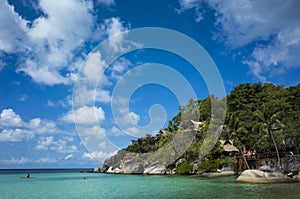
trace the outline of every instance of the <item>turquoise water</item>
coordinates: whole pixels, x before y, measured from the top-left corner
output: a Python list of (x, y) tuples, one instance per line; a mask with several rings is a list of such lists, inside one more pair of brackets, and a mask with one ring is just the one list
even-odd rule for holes
[[(116, 175), (110, 174), (88, 173), (71, 172), (65, 173), (62, 172), (58, 173), (53, 172), (51, 173), (31, 173), (32, 179), (20, 178), (21, 174), (0, 174), (0, 197), (5, 199), (16, 198), (20, 199), (25, 198), (118, 198), (273, 198), (300, 198), (300, 183), (260, 185), (235, 183), (235, 177), (218, 178), (214, 179), (186, 176), (153, 176), (131, 175)], [(24, 172), (23, 176), (27, 175)]]

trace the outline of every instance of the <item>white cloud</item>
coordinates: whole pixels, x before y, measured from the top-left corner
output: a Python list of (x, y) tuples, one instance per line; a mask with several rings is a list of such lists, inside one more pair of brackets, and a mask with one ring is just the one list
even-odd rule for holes
[(19, 115), (14, 112), (12, 108), (11, 110), (10, 108), (8, 109), (3, 109), (0, 115), (0, 127), (20, 127), (24, 125), (24, 123)]
[(92, 88), (83, 83), (77, 87), (75, 92), (73, 93), (73, 97), (71, 103), (74, 107), (78, 107), (86, 105), (90, 105), (96, 102), (107, 103), (109, 103), (111, 100), (110, 91), (100, 88)]
[(46, 106), (51, 107), (55, 107), (55, 103), (51, 100), (49, 99), (47, 102)]
[(300, 25), (299, 21), (300, 17), (299, 6), (300, 8), (300, 2), (297, 0), (283, 1), (285, 0), (268, 1), (232, 0), (234, 1), (211, 0), (202, 0), (194, 1), (180, 0), (179, 2), (183, 11), (189, 9), (201, 10), (201, 3), (205, 3), (215, 11), (216, 25), (219, 31), (215, 37), (225, 42), (227, 46), (234, 49), (243, 47), (249, 44), (257, 44), (252, 50), (252, 54), (249, 58), (245, 58), (244, 63), (249, 65), (251, 71), (260, 81), (266, 81), (268, 76), (278, 75), (292, 68), (298, 68), (300, 65), (298, 52), (300, 51)]
[(129, 112), (129, 118), (132, 123), (132, 124), (137, 125), (140, 119), (140, 116), (137, 114), (133, 112)]
[(186, 10), (195, 8), (199, 6), (199, 0), (179, 0), (180, 8), (181, 9), (176, 9), (176, 10), (179, 14)]
[(34, 136), (34, 133), (31, 131), (29, 131), (24, 129), (20, 129), (16, 128), (18, 129), (5, 129), (1, 131), (0, 136), (0, 142), (19, 142), (31, 140)]
[(64, 121), (70, 123), (85, 124), (98, 124), (98, 122), (102, 122), (105, 118), (105, 114), (102, 108), (100, 107), (98, 107), (98, 108), (94, 106), (90, 107), (86, 106), (82, 106), (75, 110), (71, 111), (70, 111), (61, 119)]
[[(75, 107), (86, 106), (90, 106), (96, 102), (105, 103), (109, 103), (111, 100), (110, 92), (105, 87), (109, 86), (112, 84), (109, 79), (113, 77), (112, 81), (119, 77), (120, 73), (124, 71), (131, 63), (127, 60), (121, 58), (120, 60), (116, 61), (110, 71), (112, 75), (105, 75), (105, 71), (108, 67), (106, 62), (102, 55), (98, 50), (89, 54), (86, 59), (81, 65), (80, 69), (77, 75), (74, 79), (76, 81), (71, 104)], [(109, 18), (111, 19), (106, 19), (101, 27), (101, 33), (102, 31), (106, 37), (112, 37), (128, 30), (122, 23), (119, 18)], [(108, 45), (107, 50), (111, 53), (112, 51), (117, 52), (124, 50), (123, 45), (123, 36), (118, 36), (111, 39)]]
[(27, 100), (28, 98), (28, 96), (24, 94), (25, 95), (21, 95), (19, 99), (19, 101), (22, 101), (23, 102)]
[(25, 32), (27, 23), (27, 21), (21, 18), (18, 13), (15, 12), (14, 7), (9, 5), (6, 1), (1, 1), (0, 4), (0, 50), (2, 50), (8, 53), (14, 52), (20, 50), (19, 48), (23, 46), (20, 44), (26, 40)]
[(22, 157), (18, 159), (14, 158), (12, 158), (8, 160), (0, 160), (0, 163), (3, 164), (11, 164), (15, 165), (24, 164), (32, 162), (32, 160), (25, 157)]
[(85, 42), (91, 40), (94, 36), (93, 31), (97, 30), (94, 25), (95, 19), (92, 13), (93, 5), (92, 1), (84, 1), (68, 0), (56, 2), (45, 0), (40, 0), (38, 8), (45, 14), (30, 22), (23, 19), (7, 1), (1, 1), (0, 8), (0, 50), (10, 53), (21, 53), (23, 58), (20, 63), (24, 63), (18, 67), (17, 71), (21, 71), (27, 74), (36, 82), (50, 85), (63, 83), (66, 84), (70, 82), (68, 74), (63, 75), (59, 72), (64, 69), (68, 69), (76, 55), (75, 51), (83, 48)]
[[(55, 2), (47, 0), (39, 0), (37, 9), (44, 14), (31, 21), (27, 21), (15, 11), (14, 7), (5, 0), (0, 2), (0, 52), (13, 53), (21, 54), (18, 62), (17, 72), (23, 72), (31, 77), (35, 82), (48, 85), (61, 84), (70, 84), (74, 79), (74, 73), (78, 69), (78, 65), (85, 56), (84, 52), (85, 44), (98, 40), (104, 36), (111, 37), (128, 30), (123, 24), (119, 18), (114, 18), (106, 19), (102, 25), (97, 24), (96, 18), (93, 6), (93, 1), (89, 0), (84, 1), (70, 0)], [(121, 36), (110, 41), (110, 47), (115, 51), (123, 51), (122, 43), (124, 38)], [(115, 4), (114, 0), (98, 0), (98, 4), (109, 6)], [(89, 73), (94, 78), (98, 78), (97, 73)], [(5, 65), (1, 63), (1, 68)], [(83, 52), (82, 54), (77, 52)]]
[(60, 130), (56, 128), (56, 126), (55, 122), (51, 121), (43, 120), (40, 118), (34, 118), (29, 121), (26, 126), (27, 128), (33, 130), (37, 133), (41, 134), (48, 133), (57, 133), (61, 132)]
[(45, 157), (43, 158), (39, 158), (41, 159), (35, 160), (32, 162), (36, 163), (40, 164), (38, 163), (44, 164), (53, 163), (57, 162), (57, 160), (53, 158)]
[(73, 158), (75, 156), (72, 154), (68, 154), (70, 155), (65, 156), (64, 160), (68, 160)]
[(125, 97), (119, 96), (115, 96), (113, 99), (115, 104), (117, 105), (118, 115), (114, 115), (114, 118), (118, 124), (121, 124), (122, 126), (133, 125), (137, 125), (140, 119), (140, 116), (136, 113), (132, 111), (129, 111), (129, 106), (128, 101)]
[(108, 6), (115, 5), (115, 1), (113, 0), (97, 0), (98, 5), (99, 4), (102, 4), (106, 6)]
[[(109, 41), (109, 45), (111, 49), (117, 52), (121, 52), (125, 50), (123, 46), (123, 35), (118, 35), (121, 33), (127, 33), (125, 32), (129, 29), (124, 26), (123, 25), (119, 18), (113, 17), (114, 18), (106, 19), (103, 25), (102, 26), (102, 30), (107, 33), (108, 38), (112, 38)], [(115, 36), (117, 37), (114, 37)]]
[(123, 131), (120, 130), (117, 126), (113, 126), (111, 129), (110, 128), (107, 134), (107, 135), (112, 136), (122, 136), (123, 134), (123, 136), (126, 135)]
[(140, 132), (143, 130), (134, 126), (133, 126), (123, 131), (127, 134), (135, 137), (142, 137), (140, 136), (144, 135), (144, 132)]
[(111, 77), (118, 80), (119, 78), (120, 80), (121, 76), (124, 72), (125, 71), (129, 68), (132, 64), (129, 60), (123, 57), (122, 57), (118, 59), (113, 65), (110, 69), (111, 70), (111, 74), (110, 77)]
[(195, 22), (199, 23), (203, 18), (202, 14), (199, 10), (200, 6), (200, 1), (198, 0), (179, 0), (180, 9), (179, 7), (179, 9), (175, 9), (175, 10), (178, 14), (182, 14), (185, 11), (191, 9), (193, 9), (195, 13)]
[(88, 55), (85, 62), (82, 67), (81, 69), (82, 75), (80, 78), (84, 78), (89, 81), (96, 82), (100, 79), (103, 74), (104, 70), (105, 69), (107, 65), (105, 61), (101, 59), (101, 54), (98, 50), (97, 52), (93, 52)]
[(98, 90), (96, 90), (95, 99), (96, 102), (100, 102), (107, 103), (111, 102), (111, 98), (110, 93), (108, 90), (100, 89)]
[(21, 165), (29, 163), (42, 164), (46, 164), (53, 163), (57, 162), (57, 160), (52, 158), (46, 157), (35, 160), (34, 159), (30, 159), (26, 157), (15, 158), (13, 157), (14, 158), (4, 160), (0, 160), (1, 165), (2, 164), (11, 165)]
[(55, 151), (59, 153), (70, 153), (77, 152), (78, 150), (78, 148), (74, 145), (68, 145), (70, 144), (68, 143), (73, 141), (72, 138), (70, 142), (70, 137), (64, 137), (60, 139), (56, 140), (55, 140), (53, 136), (50, 136), (46, 137), (41, 137), (38, 142), (37, 146), (34, 148), (37, 150), (48, 150)]
[(109, 157), (116, 154), (117, 151), (112, 152), (108, 153), (107, 153), (103, 151), (94, 151), (90, 152), (85, 152), (82, 157), (88, 159), (96, 161), (104, 162), (102, 161)]
[(104, 142), (106, 138), (105, 133), (105, 129), (95, 125), (96, 126), (88, 127), (84, 127), (86, 128), (80, 127), (78, 128), (80, 137), (82, 141), (82, 144), (86, 145), (84, 146), (88, 146), (92, 145), (93, 142), (95, 142), (97, 143), (97, 147), (100, 145), (98, 144)]
[(244, 61), (245, 64), (249, 65), (252, 73), (262, 81), (267, 81), (263, 74), (269, 74), (269, 76), (277, 75), (282, 74), (287, 70), (292, 68), (296, 68), (300, 66), (300, 57), (298, 52), (300, 52), (300, 37), (299, 39), (300, 31), (300, 24), (298, 28), (289, 32), (282, 33), (282, 32), (277, 35), (277, 38), (272, 41), (269, 45), (256, 47), (253, 51), (250, 59)]
[(72, 101), (74, 106), (79, 106), (86, 105), (90, 104), (94, 102), (101, 102), (106, 103), (110, 102), (110, 92), (102, 88), (110, 83), (107, 78), (104, 74), (104, 71), (107, 66), (106, 62), (101, 58), (101, 53), (97, 51), (98, 52), (93, 52), (88, 55), (85, 61), (82, 65), (76, 79), (76, 92), (73, 93), (73, 97)]
[(0, 134), (0, 141), (3, 142), (18, 142), (27, 141), (31, 139), (37, 134), (61, 133), (61, 130), (57, 129), (56, 125), (53, 121), (45, 120), (44, 120), (40, 118), (34, 118), (26, 122), (17, 114), (15, 113), (13, 109), (3, 109), (1, 113), (0, 114), (0, 130), (2, 130)]

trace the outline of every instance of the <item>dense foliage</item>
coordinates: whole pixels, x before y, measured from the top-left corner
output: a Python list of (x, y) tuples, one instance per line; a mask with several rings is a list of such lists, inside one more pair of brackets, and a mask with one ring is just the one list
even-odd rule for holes
[[(281, 156), (291, 151), (298, 155), (300, 151), (300, 85), (285, 88), (282, 86), (276, 86), (270, 83), (261, 84), (259, 83), (254, 84), (244, 83), (235, 87), (227, 97), (227, 108), (225, 122), (221, 136), (222, 139), (230, 139), (234, 140), (234, 145), (239, 149), (243, 148), (254, 151), (262, 156), (269, 156), (277, 157), (279, 161)], [(163, 131), (166, 133), (159, 133), (153, 137), (148, 135), (135, 141), (124, 150), (132, 152), (143, 153), (157, 150), (172, 139), (180, 127), (188, 128), (191, 125), (190, 120), (192, 119), (204, 122), (204, 127), (199, 129), (195, 137), (194, 141), (182, 157), (186, 160), (178, 169), (178, 173), (186, 173), (192, 168), (190, 163), (198, 159), (199, 150), (203, 144), (203, 139), (207, 131), (207, 127), (210, 122), (211, 116), (211, 103), (213, 99), (216, 102), (225, 99), (216, 99), (213, 95), (201, 100), (190, 100), (185, 107), (180, 107), (178, 114), (169, 122), (168, 127)], [(213, 167), (218, 167), (224, 159), (221, 154), (221, 149), (218, 143), (209, 155), (212, 159)], [(210, 166), (202, 162), (200, 167), (207, 168)], [(189, 117), (183, 117), (183, 115), (189, 115)]]

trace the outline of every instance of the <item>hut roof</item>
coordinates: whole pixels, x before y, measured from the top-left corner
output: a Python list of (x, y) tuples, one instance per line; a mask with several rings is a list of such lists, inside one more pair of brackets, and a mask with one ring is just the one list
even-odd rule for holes
[(239, 151), (235, 146), (231, 145), (224, 145), (223, 148), (224, 151), (229, 152), (238, 152)]
[(160, 134), (165, 135), (169, 132), (163, 129), (162, 128), (159, 132)]
[(233, 140), (220, 140), (221, 146), (222, 146), (224, 151), (229, 152), (236, 152), (240, 151), (233, 145)]

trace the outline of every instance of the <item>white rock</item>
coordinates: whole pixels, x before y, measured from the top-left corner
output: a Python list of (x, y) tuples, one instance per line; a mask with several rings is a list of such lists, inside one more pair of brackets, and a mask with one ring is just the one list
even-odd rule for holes
[(240, 176), (237, 178), (237, 182), (254, 183), (273, 183), (294, 182), (297, 180), (284, 176), (282, 173), (278, 172), (266, 172), (258, 170), (247, 170), (243, 172), (242, 172)]
[(166, 170), (165, 166), (159, 165), (157, 165), (155, 166), (150, 167), (146, 168), (145, 167), (144, 174), (155, 175), (162, 175), (166, 174)]

